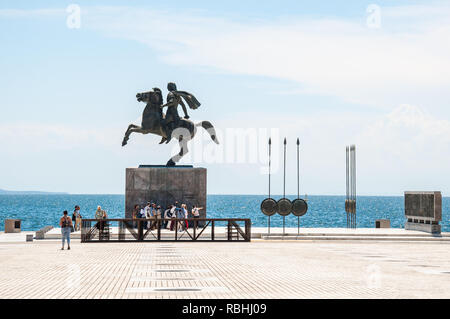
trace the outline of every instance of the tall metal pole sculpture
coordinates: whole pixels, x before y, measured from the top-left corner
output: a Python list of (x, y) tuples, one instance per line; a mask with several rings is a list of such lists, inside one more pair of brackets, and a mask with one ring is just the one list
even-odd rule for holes
[(270, 217), (276, 213), (277, 213), (283, 217), (283, 236), (285, 236), (285, 217), (292, 213), (296, 216), (298, 216), (298, 233), (299, 235), (300, 221), (300, 217), (304, 215), (308, 211), (308, 206), (306, 201), (300, 198), (300, 192), (299, 181), (300, 177), (299, 168), (299, 155), (300, 143), (297, 137), (297, 198), (292, 202), (284, 196), (286, 196), (285, 188), (286, 190), (286, 153), (287, 141), (285, 137), (284, 141), (283, 186), (283, 196), (280, 200), (276, 201), (270, 197), (271, 193), (270, 191), (271, 179), (271, 139), (269, 139), (269, 197), (264, 200), (261, 204), (261, 209), (262, 213), (268, 216), (268, 232), (270, 235)]
[(286, 172), (286, 148), (287, 142), (285, 137), (284, 142), (284, 168), (283, 189), (283, 198), (282, 198), (277, 202), (277, 206), (278, 214), (279, 214), (284, 217), (283, 218), (283, 237), (285, 234), (285, 217), (289, 215), (292, 211), (292, 202), (288, 199), (285, 196), (285, 192)]
[(271, 138), (269, 138), (269, 143), (268, 141), (269, 149), (269, 179), (268, 196), (261, 204), (261, 210), (264, 215), (268, 216), (268, 233), (270, 236), (270, 217), (276, 213), (277, 211), (277, 202), (273, 199), (271, 197)]
[(353, 228), (356, 228), (357, 221), (356, 218), (356, 147), (357, 146), (353, 145), (349, 148), (352, 154), (352, 175), (353, 181), (352, 186), (353, 194), (353, 198), (352, 202), (353, 202), (352, 208), (353, 220)]
[[(297, 138), (297, 199), (299, 199), (299, 180), (300, 176), (299, 171), (299, 147), (300, 145), (299, 138)], [(298, 234), (299, 236), (300, 224), (300, 216), (296, 216), (298, 217), (297, 223), (298, 223)]]
[(349, 201), (350, 201), (349, 194), (349, 148), (350, 147), (346, 146), (346, 194), (345, 207), (347, 224), (347, 228), (349, 228), (349, 214), (350, 210)]
[[(269, 147), (268, 146), (269, 151), (269, 177), (268, 194), (268, 198), (271, 198), (271, 138), (269, 138), (269, 143), (268, 141)], [(269, 214), (268, 219), (268, 233), (270, 236), (270, 218), (271, 216)]]
[(299, 188), (300, 182), (299, 184), (300, 178), (300, 142), (298, 138), (297, 139), (297, 199), (295, 199), (292, 203), (292, 213), (296, 216), (298, 217), (298, 234), (299, 236), (300, 226), (300, 217), (306, 214), (308, 207), (306, 200), (301, 199), (299, 193), (300, 195), (300, 186)]
[(356, 149), (355, 145), (351, 145), (346, 147), (346, 195), (345, 208), (347, 216), (347, 228), (356, 228)]
[(297, 139), (297, 196), (298, 194), (297, 198), (299, 198), (300, 189), (299, 188), (299, 180), (300, 176), (299, 169), (299, 165), (300, 161), (299, 160), (299, 154), (300, 142), (298, 137)]
[[(285, 137), (284, 142), (284, 165), (283, 170), (284, 168), (283, 185), (283, 198), (285, 198), (285, 191), (286, 173), (286, 146), (287, 142)], [(283, 237), (285, 234), (285, 217), (283, 214)]]

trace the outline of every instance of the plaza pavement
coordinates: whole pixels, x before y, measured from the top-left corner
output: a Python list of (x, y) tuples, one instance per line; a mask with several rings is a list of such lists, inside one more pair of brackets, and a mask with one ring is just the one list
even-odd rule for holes
[(191, 242), (161, 243), (80, 243), (79, 239), (73, 241), (71, 250), (60, 251), (60, 240), (47, 240), (30, 242), (0, 241), (0, 298), (63, 298), (67, 299), (92, 298), (263, 298), (450, 298), (450, 242), (390, 242), (373, 240), (369, 241), (275, 241), (258, 239), (251, 242), (211, 243)]

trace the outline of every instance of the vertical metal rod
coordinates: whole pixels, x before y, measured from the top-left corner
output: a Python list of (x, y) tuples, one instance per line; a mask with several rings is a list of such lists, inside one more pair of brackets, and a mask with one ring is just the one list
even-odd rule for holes
[(345, 208), (347, 220), (347, 228), (349, 228), (349, 148), (350, 147), (346, 146), (346, 191)]
[[(271, 198), (271, 138), (269, 138), (269, 143), (268, 141), (269, 147), (269, 185), (268, 194), (268, 198)], [(270, 236), (270, 216), (268, 216), (268, 233)]]
[(297, 197), (299, 200), (299, 180), (300, 176), (299, 169), (299, 144), (300, 146), (299, 138), (297, 138), (297, 193), (298, 197)]
[(271, 191), (271, 138), (269, 138), (269, 143), (268, 141), (269, 147), (269, 184), (268, 195), (270, 196), (268, 196), (270, 199)]
[(352, 167), (351, 165), (352, 171), (351, 170), (352, 182), (352, 204), (353, 202), (352, 211), (352, 228), (356, 227), (355, 226), (355, 190), (354, 185), (355, 187), (354, 172), (354, 147), (352, 144), (351, 149), (351, 159)]
[(356, 228), (356, 150), (354, 145), (353, 154), (353, 176), (354, 184), (353, 188), (354, 192), (354, 228)]
[[(158, 220), (157, 223), (157, 228), (158, 226), (157, 232), (157, 236), (159, 242), (161, 239), (161, 220)], [(194, 232), (195, 234), (195, 230), (194, 228)]]
[[(299, 144), (300, 146), (299, 138), (297, 138), (297, 199), (299, 199), (299, 180), (300, 176), (299, 169)], [(297, 219), (298, 227), (298, 234), (299, 236), (300, 224), (300, 218), (298, 215), (298, 221)]]
[[(286, 146), (287, 142), (285, 137), (284, 142), (284, 169), (283, 186), (283, 198), (285, 198), (285, 189), (286, 171)], [(283, 237), (285, 234), (285, 216), (283, 216)]]
[(354, 171), (355, 187), (355, 229), (356, 227), (356, 146), (354, 146), (354, 151), (353, 149), (354, 155), (353, 155), (354, 157), (353, 162), (355, 163), (354, 167)]
[(179, 222), (178, 218), (176, 218), (176, 222), (175, 226), (176, 224), (175, 231), (175, 241), (179, 240), (178, 239), (178, 230)]
[(349, 197), (348, 204), (348, 211), (350, 214), (350, 228), (356, 228), (356, 148), (354, 144), (349, 147), (350, 153), (347, 160), (348, 164), (347, 163), (348, 171), (347, 175), (349, 175), (348, 182), (349, 186), (349, 194), (346, 195)]
[(353, 167), (354, 189), (354, 214), (355, 212), (354, 221), (354, 228), (356, 228), (356, 220), (357, 214), (356, 216), (357, 210), (356, 205), (356, 147), (357, 146), (353, 145), (353, 163), (354, 163)]
[(285, 198), (285, 188), (286, 172), (286, 146), (287, 142), (285, 137), (284, 142), (284, 171), (283, 188), (283, 198)]
[(353, 228), (354, 210), (354, 203), (353, 198), (354, 200), (353, 193), (353, 153), (353, 149), (351, 145), (350, 147), (350, 188), (351, 208), (350, 213), (351, 211), (351, 223), (350, 227)]

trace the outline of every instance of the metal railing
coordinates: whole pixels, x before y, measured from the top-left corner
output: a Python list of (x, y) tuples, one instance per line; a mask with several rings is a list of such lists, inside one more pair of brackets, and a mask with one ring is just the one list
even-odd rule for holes
[[(251, 242), (251, 219), (218, 219), (198, 218), (178, 219), (174, 218), (168, 219), (152, 219), (83, 219), (81, 229), (81, 242), (140, 242), (163, 241), (201, 241), (199, 242), (212, 241), (225, 242), (232, 241)], [(170, 225), (170, 229), (166, 228)]]

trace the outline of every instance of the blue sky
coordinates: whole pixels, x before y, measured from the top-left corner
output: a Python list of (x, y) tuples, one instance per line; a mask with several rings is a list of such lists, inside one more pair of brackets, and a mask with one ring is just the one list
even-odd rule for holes
[[(273, 130), (273, 136), (288, 137), (288, 172), (295, 176), (295, 138), (300, 137), (302, 144), (302, 191), (311, 194), (343, 194), (345, 190), (345, 144), (356, 143), (358, 150), (358, 190), (360, 194), (401, 195), (404, 190), (417, 189), (450, 190), (448, 183), (450, 172), (445, 160), (450, 154), (450, 92), (450, 3), (438, 1), (374, 1), (380, 10), (380, 26), (374, 29), (367, 24), (369, 2), (353, 1), (234, 1), (173, 1), (169, 3), (152, 1), (39, 1), (0, 1), (0, 94), (1, 98), (0, 137), (0, 189), (66, 191), (73, 193), (124, 193), (124, 168), (147, 164), (164, 164), (176, 148), (176, 142), (159, 147), (157, 136), (132, 136), (126, 148), (120, 146), (124, 131), (130, 122), (138, 124), (144, 105), (136, 101), (135, 94), (158, 86), (166, 92), (166, 82), (175, 81), (181, 89), (193, 92), (202, 103), (201, 109), (189, 112), (193, 121), (210, 120), (224, 136), (219, 151), (214, 150), (205, 136), (199, 135), (192, 153), (201, 154), (193, 165), (208, 167), (208, 192), (218, 194), (228, 193), (265, 194), (266, 135), (257, 133), (257, 148), (245, 147), (258, 153), (256, 160), (226, 161), (219, 157), (234, 147), (226, 132)], [(81, 8), (81, 28), (68, 29), (66, 8), (73, 2)], [(282, 171), (279, 165), (275, 168), (273, 190), (282, 192)], [(288, 178), (288, 193), (296, 192), (295, 178)], [(211, 159), (204, 155), (205, 149), (214, 153)], [(279, 145), (275, 145), (277, 158), (281, 156)]]

